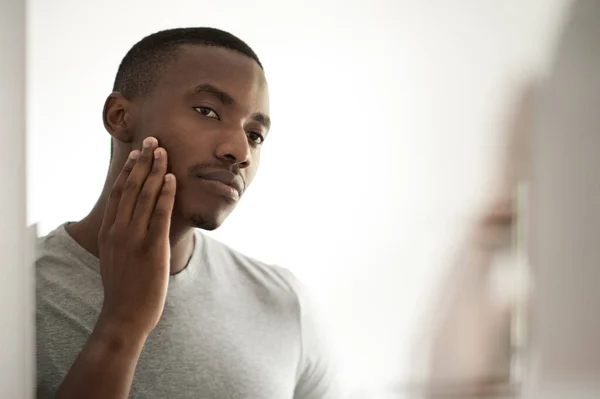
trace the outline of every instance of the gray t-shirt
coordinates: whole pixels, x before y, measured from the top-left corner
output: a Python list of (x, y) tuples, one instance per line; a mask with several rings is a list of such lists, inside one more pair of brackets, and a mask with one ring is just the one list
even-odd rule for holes
[[(194, 254), (185, 269), (171, 277), (164, 312), (159, 323), (147, 340), (138, 363), (130, 394), (130, 398), (275, 399), (311, 399), (338, 398), (338, 393), (330, 357), (304, 289), (288, 270), (259, 262), (241, 254), (196, 230)], [(37, 380), (38, 398), (52, 398), (89, 337), (101, 309), (103, 292), (98, 260), (70, 237), (62, 225), (45, 237), (39, 239), (36, 267), (37, 290)]]

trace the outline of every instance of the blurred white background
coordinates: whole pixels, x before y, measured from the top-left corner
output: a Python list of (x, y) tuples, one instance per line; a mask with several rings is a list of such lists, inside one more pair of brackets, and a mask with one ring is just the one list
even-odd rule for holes
[(372, 398), (388, 386), (406, 381), (410, 372), (409, 352), (413, 333), (440, 269), (446, 266), (472, 216), (491, 193), (490, 179), (504, 127), (521, 84), (545, 69), (566, 0), (445, 0), (259, 1), (225, 0), (209, 2), (190, 0), (148, 1), (30, 0), (28, 12), (28, 223), (38, 222), (41, 235), (67, 220), (81, 219), (90, 209), (100, 192), (109, 160), (109, 137), (102, 127), (101, 111), (121, 58), (137, 40), (160, 29), (187, 26), (211, 26), (230, 31), (246, 41), (262, 59), (270, 86), (273, 130), (264, 146), (260, 171), (251, 189), (226, 224), (212, 235), (252, 256), (290, 268), (312, 288), (320, 302), (343, 362), (342, 374), (349, 390)]

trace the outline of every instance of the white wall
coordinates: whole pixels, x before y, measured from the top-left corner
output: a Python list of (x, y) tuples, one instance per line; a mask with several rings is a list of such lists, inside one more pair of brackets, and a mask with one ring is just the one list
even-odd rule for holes
[(0, 0), (0, 120), (2, 124), (0, 130), (0, 253), (2, 257), (0, 265), (1, 274), (0, 283), (0, 314), (2, 319), (0, 327), (0, 398), (26, 398), (33, 393), (33, 353), (34, 339), (33, 335), (34, 313), (32, 308), (34, 291), (32, 264), (33, 241), (29, 241), (26, 230), (25, 113), (25, 6), (22, 0)]
[[(29, 222), (38, 221), (44, 233), (60, 223), (84, 217), (100, 192), (109, 158), (109, 139), (101, 124), (101, 109), (122, 55), (142, 36), (167, 27), (209, 25), (228, 30), (246, 40), (262, 58), (270, 84), (274, 129), (264, 147), (261, 170), (246, 198), (216, 236), (253, 256), (290, 267), (310, 285), (321, 300), (344, 360), (344, 374), (350, 387), (378, 389), (407, 377), (410, 336), (438, 271), (448, 259), (474, 209), (492, 192), (486, 184), (510, 103), (523, 80), (544, 63), (562, 0), (457, 0), (274, 1), (129, 1), (31, 0), (29, 12), (28, 160)], [(262, 226), (250, 235), (246, 226)]]

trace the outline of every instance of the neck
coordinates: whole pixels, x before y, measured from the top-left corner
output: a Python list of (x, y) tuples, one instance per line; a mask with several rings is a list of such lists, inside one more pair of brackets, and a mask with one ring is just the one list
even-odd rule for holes
[[(94, 207), (86, 217), (79, 221), (68, 225), (66, 228), (68, 232), (75, 241), (94, 256), (99, 257), (98, 238), (100, 229), (102, 225), (105, 210), (110, 193), (122, 166), (119, 167), (117, 163), (113, 160), (102, 192)], [(183, 221), (173, 216), (171, 223), (170, 236), (171, 249), (170, 274), (176, 274), (185, 268), (192, 254), (194, 247), (194, 239), (193, 228), (184, 225)]]

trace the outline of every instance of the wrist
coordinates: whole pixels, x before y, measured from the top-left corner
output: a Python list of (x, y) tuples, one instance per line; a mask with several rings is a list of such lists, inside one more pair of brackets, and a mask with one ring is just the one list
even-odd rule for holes
[(110, 348), (116, 350), (130, 349), (133, 350), (141, 350), (149, 334), (142, 329), (138, 328), (134, 324), (129, 324), (116, 322), (102, 315), (99, 318), (92, 334), (94, 340), (106, 345)]

